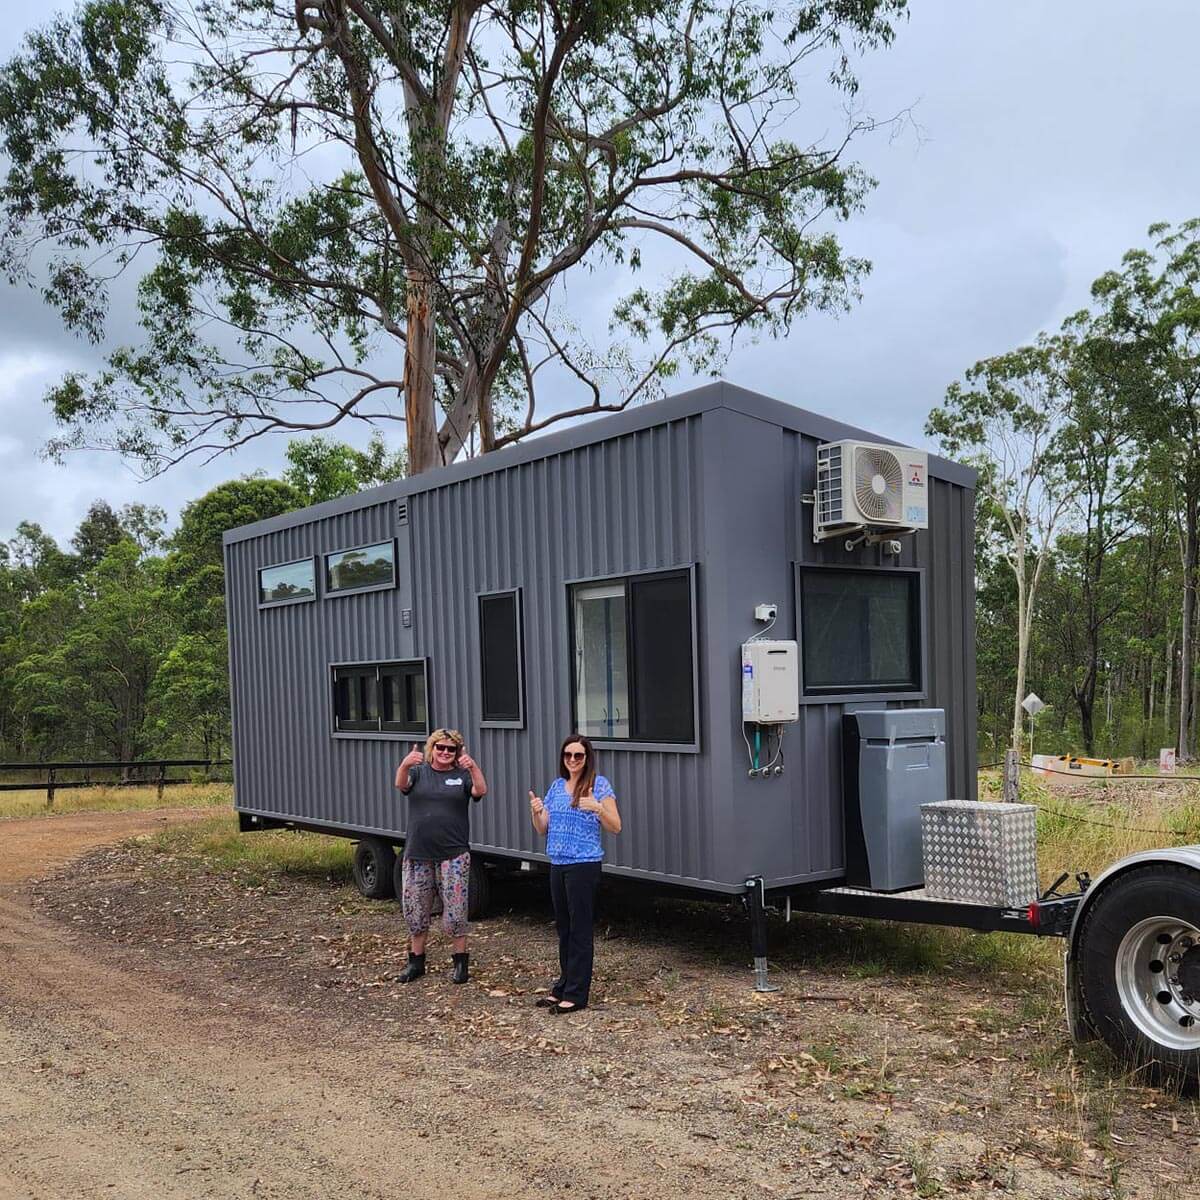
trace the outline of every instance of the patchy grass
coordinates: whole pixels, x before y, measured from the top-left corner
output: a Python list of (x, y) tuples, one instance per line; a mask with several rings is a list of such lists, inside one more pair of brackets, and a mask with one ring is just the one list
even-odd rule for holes
[(54, 815), (63, 813), (129, 811), (148, 810), (163, 807), (231, 807), (233, 794), (232, 785), (225, 783), (171, 785), (165, 789), (160, 799), (155, 785), (115, 786), (100, 786), (85, 788), (60, 787), (56, 789), (52, 807), (47, 806), (45, 788), (0, 792), (0, 820)]
[(235, 814), (223, 813), (212, 818), (170, 828), (143, 839), (152, 850), (162, 855), (189, 858), (203, 863), (207, 868), (236, 875), (239, 881), (251, 886), (260, 886), (281, 878), (310, 879), (345, 884), (352, 880), (353, 843), (348, 839), (298, 831), (280, 830), (246, 833), (239, 832)]
[[(772, 964), (784, 969), (830, 969), (865, 983), (886, 978), (948, 975), (986, 981), (1020, 995), (1020, 1022), (1051, 1025), (1060, 1019), (1061, 940), (874, 921), (798, 914), (789, 925), (772, 929)], [(1038, 828), (1040, 875), (1044, 887), (1064, 871), (1089, 871), (1094, 875), (1116, 859), (1141, 849), (1200, 841), (1200, 787), (1136, 785), (1105, 784), (1102, 780), (1070, 780), (1068, 785), (1051, 784), (1022, 773), (1022, 800), (1039, 805)], [(352, 841), (289, 830), (240, 835), (232, 815), (224, 814), (154, 835), (149, 843), (158, 853), (188, 857), (257, 887), (287, 877), (346, 883), (351, 882)], [(641, 902), (616, 886), (605, 899), (605, 913), (638, 936), (654, 940), (654, 929), (642, 927)], [(698, 941), (711, 937), (712, 906), (673, 901), (679, 920), (674, 933), (692, 929)], [(980, 777), (980, 796), (999, 794), (994, 772)], [(727, 955), (731, 964), (741, 957), (740, 935), (730, 939)], [(658, 984), (669, 991), (676, 982), (668, 968)], [(710, 1023), (722, 1025), (722, 1014), (715, 1012)], [(232, 798), (226, 786), (219, 804)]]

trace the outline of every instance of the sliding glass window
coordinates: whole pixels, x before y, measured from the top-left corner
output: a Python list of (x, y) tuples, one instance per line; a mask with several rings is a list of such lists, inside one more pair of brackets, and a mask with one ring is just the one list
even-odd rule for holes
[(575, 727), (581, 734), (606, 739), (687, 744), (695, 741), (695, 675), (692, 572), (678, 571), (574, 585), (571, 590)]

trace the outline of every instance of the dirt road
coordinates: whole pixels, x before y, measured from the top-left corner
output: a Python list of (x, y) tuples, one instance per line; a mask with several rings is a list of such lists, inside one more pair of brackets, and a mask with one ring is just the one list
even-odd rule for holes
[(121, 840), (210, 813), (165, 810), (0, 822), (0, 1200), (100, 1195), (132, 1200), (191, 1198), (571, 1197), (826, 1198), (1011, 1195), (1027, 1200), (1162, 1200), (1199, 1194), (1192, 1165), (1200, 1148), (1200, 1108), (1077, 1060), (1062, 1032), (1057, 1000), (1044, 985), (949, 962), (932, 971), (904, 971), (902, 955), (920, 942), (892, 938), (875, 957), (856, 963), (874, 933), (816, 919), (773, 932), (774, 995), (749, 989), (743, 927), (735, 912), (613, 892), (604, 900), (598, 975), (590, 1011), (565, 1021), (530, 1006), (554, 950), (543, 885), (527, 878), (508, 883), (497, 915), (472, 929), (472, 984), (450, 987), (436, 930), (431, 975), (411, 988), (394, 983), (404, 955), (396, 904), (363, 901), (340, 879), (309, 875), (241, 878), (192, 858)]
[(348, 1034), (314, 1045), (311, 1022), (296, 1019), (283, 1007), (220, 1001), (218, 1008), (190, 996), (187, 975), (106, 962), (95, 947), (33, 912), (20, 894), (26, 878), (97, 844), (124, 838), (198, 814), (166, 811), (135, 814), (101, 814), (0, 824), (0, 1195), (9, 1200), (98, 1195), (133, 1200), (185, 1197), (412, 1197), (628, 1196), (643, 1192), (652, 1180), (659, 1195), (722, 1196), (760, 1194), (757, 1182), (784, 1189), (782, 1172), (748, 1172), (743, 1165), (699, 1157), (689, 1136), (632, 1113), (596, 1115), (532, 1095), (416, 1043), (361, 1044)]

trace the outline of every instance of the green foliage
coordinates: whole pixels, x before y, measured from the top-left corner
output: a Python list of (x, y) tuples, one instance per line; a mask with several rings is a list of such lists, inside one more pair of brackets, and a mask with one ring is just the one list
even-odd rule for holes
[(25, 654), (15, 664), (12, 689), (16, 716), (27, 718), (46, 747), (73, 745), (81, 755), (130, 760), (143, 755), (149, 747), (145, 721), (148, 698), (171, 632), (163, 590), (161, 560), (144, 559), (134, 541), (123, 538), (112, 546), (95, 567), (83, 574), (78, 583), (46, 591), (25, 605), (18, 635)]
[(266, 479), (243, 479), (221, 484), (184, 508), (179, 527), (169, 540), (163, 571), (176, 635), (163, 657), (148, 714), (158, 743), (166, 747), (200, 746), (204, 757), (222, 757), (229, 744), (228, 644), (224, 592), (223, 535), (227, 530), (293, 510), (304, 504), (304, 498), (287, 483)]
[[(1005, 717), (1019, 688), (1035, 690), (1052, 708), (1038, 719), (1040, 749), (1151, 757), (1159, 746), (1188, 747), (1188, 736), (1179, 741), (1179, 701), (1190, 700), (1193, 688), (1196, 610), (1192, 602), (1200, 557), (1200, 221), (1151, 228), (1152, 249), (1135, 249), (1092, 287), (1093, 306), (1068, 318), (1059, 334), (975, 367), (930, 417), (929, 428), (951, 452), (975, 456), (983, 472), (978, 501), (977, 605), (980, 732), (991, 756), (999, 751)], [(1021, 537), (1021, 525), (1003, 517), (1024, 484), (1030, 503), (1053, 496), (1066, 499), (1061, 521), (1043, 537)], [(1042, 575), (1028, 610), (1028, 685), (1018, 684), (1021, 570), (1028, 585), (1041, 560)], [(1056, 423), (1039, 464), (1010, 453), (1014, 435), (1050, 430), (1051, 417)], [(996, 416), (1003, 415), (1008, 442), (994, 437)], [(1038, 471), (1050, 482), (1027, 488)]]
[(283, 481), (247, 478), (222, 484), (185, 508), (178, 530), (164, 544), (162, 511), (135, 503), (116, 511), (102, 499), (93, 503), (71, 542), (78, 553), (66, 554), (34, 523), (21, 523), (16, 537), (0, 546), (0, 759), (129, 759), (139, 757), (223, 757), (229, 748), (228, 658), (225, 621), (222, 536), (227, 529), (292, 510), (304, 499)]
[(285, 455), (288, 465), (283, 474), (284, 480), (302, 497), (305, 504), (312, 504), (353, 494), (359, 491), (404, 477), (406, 457), (403, 451), (388, 453), (382, 434), (377, 431), (372, 435), (365, 452), (318, 436), (289, 442)]
[[(115, 349), (96, 375), (67, 374), (47, 395), (61, 430), (51, 449), (107, 444), (155, 472), (191, 453), (221, 451), (271, 431), (327, 428), (348, 416), (407, 420), (411, 471), (424, 470), (478, 434), (484, 451), (580, 409), (616, 408), (657, 389), (683, 366), (715, 370), (734, 335), (783, 334), (808, 311), (845, 309), (870, 264), (845, 253), (833, 230), (862, 206), (873, 181), (846, 159), (847, 143), (874, 122), (852, 115), (842, 130), (803, 130), (813, 90), (853, 96), (858, 58), (891, 42), (906, 0), (811, 0), (785, 8), (736, 0), (611, 0), (567, 6), (350, 3), (277, 6), (262, 0), (215, 0), (200, 6), (140, 0), (90, 0), (32, 34), (0, 73), (0, 267), (36, 284), (70, 329), (100, 342), (114, 272), (138, 269), (139, 343)], [(608, 271), (620, 290), (607, 343), (585, 340), (563, 304), (565, 279), (578, 270)], [(553, 363), (576, 381), (582, 403), (537, 419), (538, 374)], [(656, 246), (669, 262), (661, 284), (632, 278)]]

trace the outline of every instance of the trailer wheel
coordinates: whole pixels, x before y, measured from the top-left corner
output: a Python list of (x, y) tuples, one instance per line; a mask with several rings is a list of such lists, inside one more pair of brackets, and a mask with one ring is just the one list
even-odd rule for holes
[(1115, 1053), (1145, 1068), (1153, 1081), (1174, 1081), (1193, 1087), (1200, 1081), (1200, 874), (1186, 867), (1161, 862), (1132, 870), (1107, 885), (1085, 916), (1078, 947), (1080, 987), (1087, 1019)]
[(489, 872), (479, 858), (472, 855), (468, 887), (468, 919), (474, 921), (486, 915), (490, 906), (492, 881)]
[(395, 858), (394, 849), (390, 843), (376, 838), (366, 838), (358, 843), (355, 850), (353, 864), (353, 873), (356, 886), (363, 896), (370, 899), (386, 899), (395, 896), (393, 877)]

